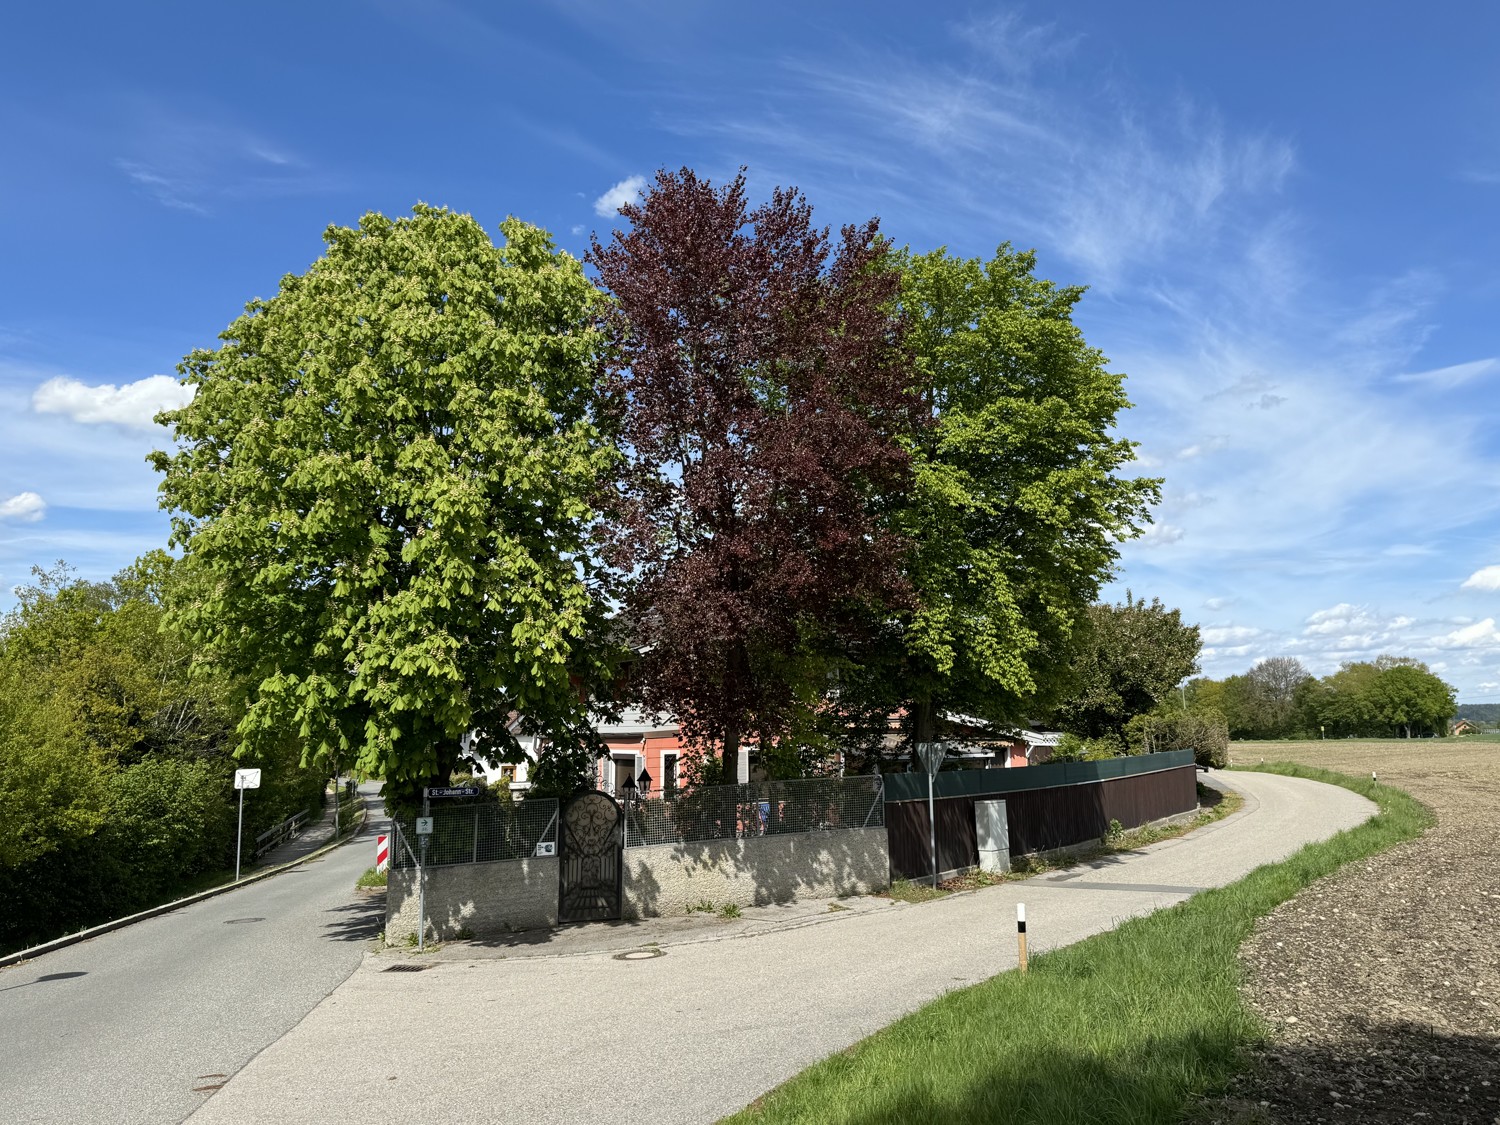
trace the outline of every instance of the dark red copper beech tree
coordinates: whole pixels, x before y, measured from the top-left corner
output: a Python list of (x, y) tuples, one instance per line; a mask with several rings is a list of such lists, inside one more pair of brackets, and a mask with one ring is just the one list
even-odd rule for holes
[(784, 731), (799, 702), (823, 695), (828, 664), (821, 661), (858, 622), (903, 599), (902, 542), (885, 529), (876, 509), (903, 489), (909, 460), (896, 438), (921, 422), (896, 302), (900, 279), (888, 264), (876, 221), (844, 228), (836, 250), (798, 191), (777, 189), (766, 204), (748, 210), (744, 174), (718, 189), (685, 169), (659, 173), (644, 200), (620, 208), (630, 228), (593, 245), (589, 258), (613, 303), (604, 321), (610, 343), (609, 382), (628, 466), (618, 487), (609, 546), (627, 584), (626, 604), (640, 636), (633, 688), (648, 709), (674, 714), (691, 743), (722, 749), (723, 779), (734, 781), (742, 742), (772, 740)]

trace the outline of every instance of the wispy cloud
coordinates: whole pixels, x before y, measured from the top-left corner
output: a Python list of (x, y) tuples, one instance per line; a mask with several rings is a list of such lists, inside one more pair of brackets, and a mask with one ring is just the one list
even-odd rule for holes
[(114, 167), (136, 188), (165, 207), (206, 216), (222, 205), (247, 199), (307, 194), (330, 189), (330, 178), (296, 153), (252, 131), (230, 124), (188, 117), (152, 106), (141, 109), (138, 121), (122, 130), (124, 150), (114, 158)]
[(1403, 374), (1395, 377), (1396, 383), (1416, 384), (1442, 390), (1447, 390), (1462, 386), (1475, 380), (1500, 374), (1500, 357), (1490, 357), (1482, 359), (1420, 372)]
[(81, 424), (110, 424), (139, 429), (150, 429), (155, 426), (154, 417), (160, 411), (178, 408), (192, 400), (194, 388), (182, 385), (177, 379), (164, 375), (155, 375), (120, 386), (105, 384), (92, 386), (70, 377), (54, 377), (38, 387), (32, 397), (32, 407), (39, 413), (61, 415)]

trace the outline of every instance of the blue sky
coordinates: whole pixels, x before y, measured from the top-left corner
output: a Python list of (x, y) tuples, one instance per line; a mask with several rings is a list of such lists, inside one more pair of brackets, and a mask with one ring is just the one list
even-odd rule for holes
[(1222, 677), (1269, 655), (1296, 655), (1317, 674), (1385, 651), (1424, 658), (1471, 702), (1500, 699), (1500, 345), (1496, 328), (1500, 250), (1500, 9), (1482, 4), (1045, 5), (562, 3), (513, 6), (333, 1), (319, 4), (30, 5), (9, 14), (0, 65), (0, 588), (23, 582), (31, 565), (64, 557), (88, 576), (105, 576), (166, 538), (145, 453), (167, 443), (149, 415), (176, 397), (175, 362), (319, 254), (323, 227), (428, 201), (472, 213), (492, 229), (509, 213), (553, 230), (561, 247), (582, 254), (590, 231), (610, 229), (609, 201), (663, 165), (725, 178), (746, 164), (755, 196), (794, 183), (832, 225), (876, 215), (896, 242), (984, 255), (1005, 239), (1037, 250), (1042, 275), (1091, 288), (1078, 313), (1086, 336), (1125, 374), (1134, 406), (1120, 425), (1167, 486), (1151, 532), (1127, 546), (1115, 595), (1158, 596), (1204, 628), (1204, 671)]

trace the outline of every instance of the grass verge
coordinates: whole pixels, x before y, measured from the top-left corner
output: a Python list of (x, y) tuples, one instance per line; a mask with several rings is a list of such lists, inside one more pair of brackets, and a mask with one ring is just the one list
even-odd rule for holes
[(387, 872), (378, 872), (372, 867), (366, 869), (364, 873), (360, 875), (356, 882), (356, 887), (367, 889), (387, 887)]
[(1342, 785), (1375, 801), (1381, 811), (1368, 822), (1257, 870), (1240, 881), (1068, 947), (1032, 958), (1028, 975), (1006, 972), (979, 985), (949, 994), (799, 1075), (728, 1120), (735, 1122), (841, 1122), (877, 1125), (911, 1122), (1156, 1123), (1181, 1119), (1195, 1097), (1221, 1090), (1242, 1059), (1244, 1048), (1262, 1039), (1266, 1030), (1240, 1000), (1237, 950), (1257, 919), (1318, 878), (1349, 862), (1417, 836), (1434, 820), (1429, 810), (1401, 790), (1319, 770), (1277, 763), (1263, 770)]

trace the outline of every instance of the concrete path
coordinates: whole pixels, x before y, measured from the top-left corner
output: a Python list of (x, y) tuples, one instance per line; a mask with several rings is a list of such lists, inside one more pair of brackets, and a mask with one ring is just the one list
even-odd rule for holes
[(1026, 902), (1031, 949), (1039, 951), (1078, 941), (1137, 915), (1179, 902), (1203, 887), (1222, 885), (1368, 818), (1376, 807), (1344, 789), (1265, 774), (1236, 774), (1222, 779), (1250, 800), (1242, 812), (1190, 835), (1082, 868), (917, 905), (861, 903), (862, 909), (788, 916), (788, 923), (715, 940), (713, 930), (667, 918), (634, 931), (635, 956), (620, 954), (622, 927), (595, 930), (606, 938), (594, 952), (550, 943), (524, 944), (464, 960), (432, 959), (424, 972), (386, 972), (413, 959), (376, 953), (290, 1033), (263, 1052), (190, 1119), (195, 1125), (310, 1122), (578, 1123), (714, 1121), (812, 1064), (945, 993), (1015, 967), (1014, 904)]
[(382, 820), (375, 796), (367, 832), (345, 846), (292, 870), (0, 971), (0, 1121), (21, 1123), (160, 1123), (181, 1121), (267, 1045), (279, 1039), (355, 970), (383, 925), (382, 903), (357, 894), (353, 882), (374, 860), (370, 833)]

